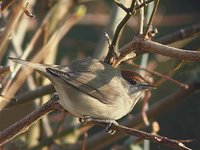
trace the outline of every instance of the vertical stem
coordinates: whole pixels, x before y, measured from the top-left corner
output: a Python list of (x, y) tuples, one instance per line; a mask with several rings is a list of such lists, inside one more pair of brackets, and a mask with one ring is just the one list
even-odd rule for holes
[(149, 31), (152, 24), (152, 22), (153, 20), (158, 7), (159, 1), (160, 0), (156, 0), (156, 3), (154, 3), (154, 7), (152, 12), (151, 15), (151, 16), (148, 22), (146, 31), (145, 32), (144, 37), (146, 37)]

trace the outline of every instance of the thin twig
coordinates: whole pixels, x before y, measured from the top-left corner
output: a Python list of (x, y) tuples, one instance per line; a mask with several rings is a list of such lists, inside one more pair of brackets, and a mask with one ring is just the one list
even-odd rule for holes
[(114, 0), (115, 3), (128, 14), (128, 13), (132, 13), (129, 11), (131, 10), (126, 7), (121, 3), (117, 0)]
[(174, 79), (167, 75), (165, 75), (156, 71), (153, 71), (146, 68), (144, 68), (134, 63), (130, 63), (129, 61), (129, 65), (130, 64), (136, 68), (141, 69), (152, 74), (157, 76), (168, 80), (176, 84), (182, 88), (188, 89), (189, 88), (187, 84), (182, 83)]
[(125, 16), (122, 20), (117, 27), (115, 32), (110, 46), (109, 45), (109, 50), (107, 55), (105, 59), (103, 60), (107, 63), (112, 64), (112, 61), (114, 60), (111, 60), (112, 58), (113, 53), (115, 55), (117, 55), (115, 50), (115, 46), (119, 39), (119, 36), (122, 30), (122, 29), (125, 25), (131, 16), (133, 14), (129, 13), (130, 12), (132, 12), (134, 8), (135, 2), (135, 0), (133, 0), (131, 3), (131, 5), (129, 9), (129, 11)]
[[(49, 53), (48, 48), (50, 46), (60, 41), (64, 35), (64, 34), (68, 32), (70, 28), (78, 22), (84, 15), (85, 14), (79, 14), (73, 13), (75, 14), (70, 15), (65, 21), (52, 35), (49, 40), (47, 44), (42, 47), (38, 52), (32, 59), (32, 62), (37, 62), (41, 61), (46, 54)], [(15, 77), (15, 81), (14, 79), (11, 85), (6, 87), (2, 90), (2, 94), (4, 95), (5, 93), (11, 95), (9, 96), (13, 96), (17, 91), (21, 85), (25, 80), (28, 75), (30, 75), (33, 70), (31, 69), (27, 69), (27, 68), (19, 72), (18, 76)], [(5, 100), (0, 98), (0, 110), (2, 110), (6, 105)], [(54, 50), (53, 48), (52, 50)]]
[[(144, 7), (142, 7), (139, 12), (139, 23), (138, 21), (139, 27), (139, 34), (143, 34), (144, 24)], [(137, 3), (140, 3), (140, 1), (138, 0), (137, 1)], [(144, 1), (142, 0), (141, 0), (142, 3)]]
[[(133, 14), (137, 13), (135, 12), (137, 11), (141, 8), (145, 6), (149, 3), (153, 1), (154, 0), (148, 0), (141, 4), (141, 5), (134, 7), (135, 5), (136, 0), (133, 0), (129, 9), (129, 13), (127, 13), (123, 19), (121, 21), (117, 27), (114, 35), (110, 46), (109, 45), (109, 49), (108, 53), (105, 58), (104, 61), (105, 62), (109, 64), (114, 64), (115, 59), (115, 57), (118, 57), (118, 54), (116, 50), (115, 51), (115, 46), (119, 39), (119, 35), (120, 35), (122, 29), (125, 25), (132, 15)], [(114, 66), (116, 65), (112, 65)]]
[[(135, 11), (136, 11), (143, 7), (148, 5), (150, 2), (155, 1), (153, 0), (147, 0), (145, 1), (141, 4), (135, 7)], [(134, 13), (133, 11), (132, 13)]]
[(54, 93), (55, 91), (55, 90), (52, 84), (48, 84), (50, 85), (41, 86), (34, 90), (28, 91), (19, 95), (18, 95), (15, 97), (11, 98), (10, 102), (9, 100), (8, 103), (4, 109), (13, 108), (11, 107), (16, 106), (18, 105), (27, 103), (37, 98), (41, 97), (45, 95)]
[(23, 13), (23, 9), (21, 9), (21, 5), (23, 5), (23, 0), (21, 0), (17, 3), (19, 4), (16, 4), (16, 7), (14, 7), (7, 22), (6, 28), (3, 34), (2, 35), (1, 37), (0, 35), (0, 62), (2, 62), (2, 60), (6, 51), (6, 46), (9, 41), (9, 39), (17, 24), (19, 20)]
[(148, 37), (147, 36), (149, 31), (151, 27), (153, 19), (155, 16), (155, 14), (157, 10), (159, 2), (159, 0), (156, 0), (156, 3), (154, 3), (154, 7), (150, 18), (148, 22), (146, 30), (144, 34), (145, 39), (146, 38), (150, 38)]
[(29, 4), (28, 1), (24, 9), (24, 13), (29, 17), (31, 18), (35, 17), (35, 15), (27, 9), (27, 8)]
[(88, 133), (86, 131), (83, 135), (82, 146), (81, 150), (86, 150), (86, 144), (88, 136)]
[[(74, 130), (74, 127), (71, 127), (67, 129), (65, 129), (58, 133), (59, 134), (54, 134), (53, 136), (45, 138), (44, 140), (40, 141), (41, 142), (37, 145), (31, 148), (30, 150), (36, 150), (41, 149), (45, 146), (46, 146), (50, 144), (55, 140), (59, 138), (64, 137), (67, 135), (70, 135), (75, 134), (76, 137), (80, 137), (80, 135), (84, 134), (86, 132), (93, 126), (94, 126), (94, 123), (90, 122), (88, 122), (88, 123), (79, 127), (78, 129)], [(80, 147), (79, 149), (81, 149)]]

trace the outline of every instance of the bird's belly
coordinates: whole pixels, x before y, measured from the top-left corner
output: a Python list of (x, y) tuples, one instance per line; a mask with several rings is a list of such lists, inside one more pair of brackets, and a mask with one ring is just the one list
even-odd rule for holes
[(56, 92), (57, 91), (60, 98), (60, 102), (61, 104), (64, 108), (75, 116), (79, 118), (84, 118), (85, 116), (89, 116), (98, 119), (102, 119), (115, 120), (119, 119), (128, 113), (130, 109), (128, 107), (127, 109), (127, 104), (124, 104), (122, 100), (116, 100), (118, 101), (114, 104), (116, 105), (109, 105), (102, 102), (81, 91), (80, 91), (75, 88), (71, 86), (67, 87), (64, 88), (68, 92), (59, 91), (59, 89), (64, 89), (62, 88), (56, 88)]

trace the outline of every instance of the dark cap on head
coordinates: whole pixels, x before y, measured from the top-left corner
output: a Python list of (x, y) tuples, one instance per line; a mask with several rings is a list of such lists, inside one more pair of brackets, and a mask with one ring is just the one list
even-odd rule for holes
[(121, 74), (123, 78), (131, 84), (134, 85), (136, 84), (140, 86), (144, 86), (144, 89), (155, 89), (155, 86), (148, 84), (147, 82), (142, 76), (135, 72), (130, 70), (121, 70)]

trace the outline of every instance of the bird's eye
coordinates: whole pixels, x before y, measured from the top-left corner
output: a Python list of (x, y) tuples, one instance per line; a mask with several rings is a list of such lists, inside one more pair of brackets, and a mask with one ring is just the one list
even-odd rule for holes
[(136, 81), (134, 80), (128, 80), (128, 81), (131, 85), (135, 85), (136, 83)]

